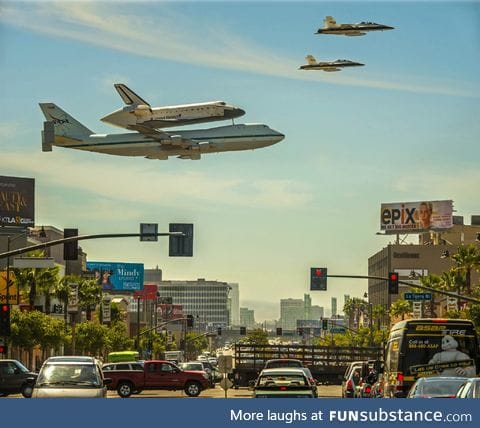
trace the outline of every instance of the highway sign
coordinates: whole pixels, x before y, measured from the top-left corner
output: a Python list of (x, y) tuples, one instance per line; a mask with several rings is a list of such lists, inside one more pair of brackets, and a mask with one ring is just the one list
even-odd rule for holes
[(418, 301), (431, 300), (432, 298), (432, 294), (431, 292), (417, 293), (410, 292), (406, 292), (405, 294), (404, 292), (404, 299), (407, 300)]

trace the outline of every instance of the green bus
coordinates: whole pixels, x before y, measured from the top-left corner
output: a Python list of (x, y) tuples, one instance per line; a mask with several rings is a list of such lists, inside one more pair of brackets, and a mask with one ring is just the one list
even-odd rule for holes
[(480, 355), (479, 342), (473, 321), (462, 319), (444, 319), (432, 318), (430, 319), (411, 319), (398, 322), (391, 329), (385, 352), (383, 380), (383, 396), (389, 398), (406, 396), (410, 388), (418, 377), (429, 376), (457, 376), (474, 377), (479, 373), (480, 363)]
[(107, 362), (128, 362), (135, 361), (139, 360), (139, 353), (136, 351), (119, 351), (115, 352), (112, 352), (108, 354), (107, 358)]

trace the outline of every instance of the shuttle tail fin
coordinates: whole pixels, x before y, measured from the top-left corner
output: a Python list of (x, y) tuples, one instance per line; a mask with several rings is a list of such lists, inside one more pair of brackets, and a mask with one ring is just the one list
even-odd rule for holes
[(317, 63), (316, 59), (311, 55), (308, 55), (304, 58), (306, 59), (308, 64), (311, 65), (316, 65)]
[(145, 105), (149, 107), (151, 105), (144, 100), (133, 91), (124, 84), (118, 83), (113, 85), (117, 91), (124, 102), (128, 105)]
[(53, 130), (49, 124), (44, 129), (45, 139), (47, 143), (53, 143), (53, 139), (58, 136), (80, 140), (87, 138), (94, 133), (75, 119), (70, 115), (53, 103), (40, 103), (39, 105), (47, 121), (53, 124)]
[(324, 26), (325, 28), (329, 28), (337, 26), (336, 20), (331, 16), (326, 16), (324, 20)]

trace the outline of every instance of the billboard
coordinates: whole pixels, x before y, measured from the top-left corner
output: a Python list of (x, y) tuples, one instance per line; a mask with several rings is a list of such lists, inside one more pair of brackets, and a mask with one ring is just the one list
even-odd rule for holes
[(453, 200), (444, 200), (442, 201), (431, 201), (409, 202), (393, 203), (381, 204), (380, 220), (381, 228), (386, 233), (421, 233), (430, 230), (444, 230), (453, 227)]
[(107, 291), (134, 291), (143, 289), (144, 275), (144, 265), (136, 263), (99, 262), (87, 262), (87, 270), (93, 272), (98, 284), (102, 284), (102, 290)]
[(0, 226), (20, 227), (24, 228), (29, 227), (34, 227), (34, 179), (30, 178), (24, 178), (0, 176)]

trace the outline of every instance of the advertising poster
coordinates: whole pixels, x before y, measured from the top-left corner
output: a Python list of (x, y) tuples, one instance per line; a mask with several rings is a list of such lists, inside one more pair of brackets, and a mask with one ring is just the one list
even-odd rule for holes
[(28, 227), (34, 227), (35, 223), (35, 180), (32, 178), (24, 178), (0, 176), (0, 226), (19, 227), (23, 228)]
[(387, 233), (419, 233), (431, 230), (445, 230), (453, 227), (453, 203), (450, 199), (443, 201), (426, 201), (412, 202), (390, 203), (381, 204), (380, 217), (380, 228)]
[(144, 269), (144, 265), (137, 263), (98, 262), (93, 261), (91, 262), (87, 262), (87, 270), (88, 270), (94, 273), (96, 281), (102, 286), (102, 290), (107, 291), (134, 291), (143, 289)]

